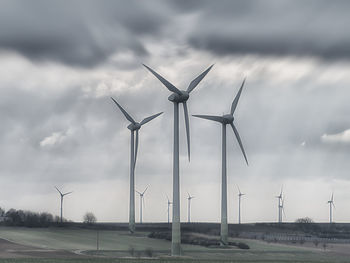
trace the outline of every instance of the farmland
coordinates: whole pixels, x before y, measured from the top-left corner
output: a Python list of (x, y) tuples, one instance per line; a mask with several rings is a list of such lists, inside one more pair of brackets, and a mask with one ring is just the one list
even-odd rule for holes
[[(102, 227), (98, 228), (64, 227), (35, 228), (13, 227), (0, 227), (0, 237), (2, 241), (0, 245), (0, 262), (151, 262), (204, 262), (320, 262), (349, 262), (349, 244), (328, 244), (326, 248), (321, 246), (316, 247), (312, 243), (294, 244), (279, 242), (267, 242), (259, 240), (231, 237), (231, 242), (245, 242), (250, 248), (246, 250), (234, 247), (230, 248), (208, 247), (186, 244), (182, 244), (183, 254), (182, 258), (169, 258), (171, 242), (161, 239), (149, 238), (148, 235), (155, 226), (149, 224), (149, 230), (145, 227), (140, 231), (131, 235), (122, 227)], [(166, 230), (165, 226), (156, 228)]]

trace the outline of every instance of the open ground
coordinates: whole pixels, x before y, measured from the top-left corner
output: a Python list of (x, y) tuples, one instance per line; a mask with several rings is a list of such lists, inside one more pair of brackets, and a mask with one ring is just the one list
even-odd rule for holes
[[(11, 227), (0, 227), (0, 262), (121, 262), (350, 262), (350, 244), (344, 243), (328, 243), (325, 249), (322, 245), (316, 246), (311, 242), (295, 243), (289, 242), (269, 242), (261, 240), (231, 237), (231, 242), (245, 242), (251, 249), (208, 247), (186, 244), (182, 244), (183, 256), (179, 258), (170, 258), (171, 241), (149, 238), (148, 234), (155, 229), (166, 231), (166, 225), (155, 228), (156, 224), (151, 225), (138, 228), (142, 231), (130, 235), (124, 225), (94, 228), (83, 228), (75, 226), (61, 227), (37, 228)], [(214, 235), (206, 235), (192, 232), (192, 234), (210, 237), (218, 237)]]

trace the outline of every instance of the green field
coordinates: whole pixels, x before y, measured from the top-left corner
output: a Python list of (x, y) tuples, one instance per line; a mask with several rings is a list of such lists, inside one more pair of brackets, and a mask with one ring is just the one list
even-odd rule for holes
[(189, 245), (183, 245), (183, 258), (169, 258), (171, 244), (169, 241), (147, 238), (147, 233), (139, 233), (131, 235), (127, 232), (123, 231), (115, 231), (107, 230), (99, 231), (99, 246), (100, 250), (96, 252), (96, 240), (97, 234), (96, 230), (80, 229), (50, 228), (44, 228), (40, 229), (36, 228), (0, 227), (0, 238), (8, 240), (18, 244), (44, 249), (57, 250), (63, 250), (90, 256), (85, 258), (52, 258), (48, 259), (42, 258), (24, 258), (0, 259), (0, 262), (102, 262), (193, 262), (306, 262), (350, 262), (349, 256), (341, 254), (337, 254), (329, 250), (324, 251), (320, 249), (273, 244), (254, 240), (243, 240), (252, 248), (248, 250), (234, 249), (208, 248), (199, 246)]

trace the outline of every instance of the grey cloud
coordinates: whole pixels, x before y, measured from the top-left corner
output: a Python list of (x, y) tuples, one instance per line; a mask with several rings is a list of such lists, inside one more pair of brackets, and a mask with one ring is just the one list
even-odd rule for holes
[(198, 11), (199, 17), (187, 38), (189, 44), (197, 49), (203, 49), (218, 55), (237, 54), (254, 54), (278, 56), (292, 55), (299, 56), (314, 56), (326, 59), (348, 59), (350, 55), (350, 39), (347, 33), (347, 26), (350, 21), (347, 11), (350, 4), (346, 1), (292, 1), (255, 1), (251, 2), (243, 1), (224, 1), (219, 5), (215, 2), (209, 2), (202, 3)]
[(69, 6), (58, 1), (2, 1), (0, 5), (0, 15), (2, 19), (0, 26), (0, 48), (18, 52), (30, 59), (48, 61), (58, 61), (69, 65), (87, 67), (94, 66), (106, 60), (114, 53), (130, 51), (136, 56), (144, 57), (149, 54), (142, 41), (142, 36), (148, 34), (156, 37), (166, 23), (161, 4), (153, 1), (144, 7), (133, 1), (104, 1), (100, 2), (88, 1), (71, 1)]

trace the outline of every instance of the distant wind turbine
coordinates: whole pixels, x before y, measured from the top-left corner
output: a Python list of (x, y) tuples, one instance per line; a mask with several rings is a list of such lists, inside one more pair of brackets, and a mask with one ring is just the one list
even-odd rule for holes
[(169, 225), (170, 221), (170, 207), (172, 204), (172, 203), (167, 195), (167, 208), (168, 222)]
[[(122, 107), (115, 99), (111, 98), (118, 107), (125, 117), (130, 123), (127, 127), (131, 132), (130, 156), (130, 187), (129, 194), (130, 192), (129, 203), (129, 231), (134, 234), (135, 228), (135, 168), (138, 150), (139, 130), (143, 125), (162, 114), (162, 112), (153, 115), (145, 118), (139, 123), (134, 120)], [(134, 137), (136, 131), (136, 141)]]
[(283, 200), (283, 185), (281, 188), (280, 194), (277, 196), (274, 197), (278, 198), (278, 223), (281, 223), (282, 221), (282, 216)]
[(239, 193), (238, 195), (239, 199), (239, 222), (237, 223), (241, 224), (241, 197), (246, 194), (242, 193), (241, 192), (239, 186), (237, 186)]
[(65, 196), (72, 193), (72, 190), (71, 192), (63, 193), (55, 186), (56, 190), (59, 192), (60, 196), (60, 221), (62, 224), (63, 220), (63, 200), (64, 196)]
[(190, 219), (191, 209), (191, 200), (196, 196), (191, 196), (187, 191), (188, 195), (187, 199), (188, 201), (188, 223), (192, 222), (191, 221)]
[(190, 94), (197, 86), (210, 70), (213, 65), (206, 70), (202, 73), (190, 83), (186, 91), (184, 90), (180, 90), (156, 72), (147, 66), (143, 65), (157, 78), (158, 78), (167, 89), (173, 93), (168, 97), (169, 101), (173, 102), (174, 106), (174, 138), (173, 161), (173, 211), (172, 218), (173, 216), (172, 225), (172, 243), (171, 256), (179, 256), (181, 253), (181, 241), (180, 218), (180, 196), (179, 173), (179, 104), (182, 103), (183, 105), (187, 139), (188, 157), (190, 161), (190, 132), (187, 102), (189, 98)]
[(148, 185), (142, 193), (136, 190), (137, 194), (138, 193), (140, 197), (140, 222), (142, 225), (142, 211), (144, 204), (144, 195), (147, 189), (148, 189)]
[(193, 116), (221, 123), (222, 125), (222, 185), (221, 196), (222, 194), (221, 203), (221, 241), (222, 245), (228, 245), (228, 233), (227, 212), (227, 167), (226, 162), (227, 164), (226, 149), (226, 125), (230, 125), (236, 137), (244, 157), (248, 166), (248, 161), (237, 129), (234, 124), (234, 119), (233, 115), (237, 106), (240, 96), (245, 82), (245, 78), (231, 106), (231, 110), (229, 114), (226, 114), (222, 116), (200, 115), (193, 115)]
[(330, 222), (331, 223), (333, 223), (333, 208), (335, 208), (334, 201), (334, 195), (332, 192), (331, 198), (332, 199), (327, 202), (329, 204), (330, 218), (329, 216)]

